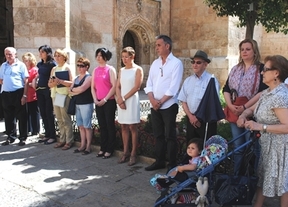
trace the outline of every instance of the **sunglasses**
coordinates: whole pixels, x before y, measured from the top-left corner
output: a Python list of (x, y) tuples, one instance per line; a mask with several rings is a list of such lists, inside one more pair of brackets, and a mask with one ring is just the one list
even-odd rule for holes
[(83, 68), (86, 67), (85, 65), (81, 64), (77, 64), (77, 67)]
[(264, 72), (270, 71), (273, 70), (277, 70), (274, 68), (268, 68), (264, 66), (263, 71)]
[(193, 60), (192, 59), (191, 64), (195, 64), (196, 63), (198, 65), (202, 64), (204, 62), (200, 61), (195, 61)]

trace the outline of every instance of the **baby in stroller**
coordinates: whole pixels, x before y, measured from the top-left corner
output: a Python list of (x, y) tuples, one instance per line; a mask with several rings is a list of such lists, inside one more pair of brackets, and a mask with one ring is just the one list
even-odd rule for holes
[(202, 139), (196, 138), (191, 139), (188, 144), (187, 149), (187, 154), (190, 158), (189, 163), (187, 164), (180, 165), (176, 167), (169, 171), (166, 175), (162, 175), (156, 174), (150, 181), (151, 185), (155, 187), (158, 191), (163, 192), (168, 192), (167, 189), (174, 183), (180, 184), (185, 181), (189, 178), (193, 178), (195, 181), (192, 186), (193, 190), (191, 191), (194, 193), (187, 194), (183, 196), (177, 198), (177, 204), (179, 200), (181, 204), (182, 203), (189, 203), (193, 200), (195, 201), (197, 197), (196, 182), (198, 179), (199, 172), (208, 166), (217, 162), (221, 157), (225, 155), (228, 149), (227, 141), (219, 135), (214, 135), (206, 141), (205, 145), (205, 149), (203, 151), (203, 143)]
[(166, 175), (162, 176), (160, 176), (156, 179), (158, 184), (163, 188), (167, 188), (168, 187), (175, 182), (179, 183), (184, 181), (190, 177), (195, 176), (196, 174), (195, 170), (197, 169), (197, 166), (200, 159), (200, 155), (203, 148), (203, 143), (202, 139), (198, 138), (193, 138), (188, 142), (186, 152), (189, 157), (190, 157), (189, 162), (188, 164), (182, 164), (170, 170)]

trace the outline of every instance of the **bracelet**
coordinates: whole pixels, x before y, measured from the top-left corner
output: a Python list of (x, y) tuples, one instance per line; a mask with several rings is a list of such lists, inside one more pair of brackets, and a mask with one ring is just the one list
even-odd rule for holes
[(24, 98), (27, 98), (27, 95), (23, 95)]
[(265, 123), (262, 128), (263, 128), (263, 133), (266, 133), (267, 131), (267, 125)]
[(107, 102), (106, 98), (103, 98), (104, 102)]
[(244, 110), (246, 110), (245, 103), (243, 106)]
[(123, 96), (123, 102), (125, 102), (125, 98)]

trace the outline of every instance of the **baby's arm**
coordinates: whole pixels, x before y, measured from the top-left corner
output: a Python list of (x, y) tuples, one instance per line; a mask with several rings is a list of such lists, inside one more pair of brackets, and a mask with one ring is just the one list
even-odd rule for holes
[(177, 166), (177, 171), (181, 172), (186, 171), (191, 171), (196, 170), (197, 166), (197, 164), (185, 164), (187, 165)]

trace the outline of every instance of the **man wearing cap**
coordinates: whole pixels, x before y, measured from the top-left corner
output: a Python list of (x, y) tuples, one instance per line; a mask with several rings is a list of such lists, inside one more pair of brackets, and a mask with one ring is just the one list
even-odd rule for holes
[(151, 165), (145, 168), (146, 171), (150, 171), (165, 168), (165, 163), (166, 149), (167, 151), (169, 165), (167, 166), (168, 170), (176, 166), (177, 155), (178, 149), (177, 150), (176, 129), (176, 116), (178, 112), (178, 103), (177, 96), (183, 76), (183, 65), (180, 59), (176, 58), (172, 53), (172, 40), (167, 35), (159, 35), (156, 39), (156, 51), (159, 56), (151, 65), (146, 85), (144, 89), (148, 95), (151, 105), (151, 116), (153, 132), (156, 140), (155, 151), (155, 155), (156, 161)]
[(16, 118), (19, 122), (19, 133), (20, 133), (18, 146), (22, 146), (25, 145), (25, 141), (27, 137), (27, 116), (26, 105), (28, 78), (29, 76), (28, 71), (24, 63), (18, 60), (16, 56), (16, 49), (12, 47), (7, 47), (4, 51), (5, 57), (7, 61), (2, 64), (0, 70), (0, 84), (2, 84), (2, 101), (4, 113), (6, 132), (8, 136), (6, 141), (0, 145), (4, 146), (14, 142), (16, 138), (17, 139), (16, 135), (15, 122)]
[[(206, 123), (201, 122), (194, 114), (198, 107), (205, 92), (209, 82), (212, 75), (206, 71), (207, 65), (211, 62), (208, 58), (207, 54), (204, 51), (198, 50), (195, 54), (191, 59), (193, 74), (187, 78), (185, 80), (183, 84), (179, 95), (178, 100), (182, 102), (182, 106), (188, 118), (187, 121), (187, 128), (186, 139), (188, 144), (190, 139), (197, 137), (204, 139), (205, 133), (205, 129)], [(213, 123), (209, 123), (208, 125), (207, 138), (211, 137), (213, 135), (217, 134), (217, 122)], [(218, 95), (219, 93), (219, 83), (215, 77), (215, 84)]]

